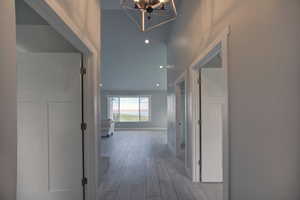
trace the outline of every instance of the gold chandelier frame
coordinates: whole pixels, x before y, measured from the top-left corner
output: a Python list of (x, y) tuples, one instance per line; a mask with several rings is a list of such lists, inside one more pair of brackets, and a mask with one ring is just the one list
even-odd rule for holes
[[(155, 28), (168, 23), (175, 20), (176, 19), (178, 14), (174, 0), (120, 0), (121, 6), (121, 7), (125, 12), (128, 17), (137, 25), (139, 29), (143, 32), (149, 31)], [(165, 13), (169, 12), (173, 13), (166, 19), (160, 22), (152, 25), (148, 27), (146, 27), (146, 20), (150, 21), (151, 15), (158, 17), (168, 17)], [(158, 10), (157, 9), (155, 13), (150, 13), (147, 11), (147, 7), (143, 7), (146, 5), (150, 6), (152, 10), (156, 9), (160, 7), (163, 7), (163, 9)], [(139, 15), (140, 20), (136, 19), (133, 15), (128, 12), (130, 11), (137, 12), (140, 16)], [(165, 5), (168, 5), (165, 11), (165, 9), (164, 9)], [(153, 2), (153, 4), (149, 4), (149, 3)], [(141, 23), (138, 22), (140, 21)]]

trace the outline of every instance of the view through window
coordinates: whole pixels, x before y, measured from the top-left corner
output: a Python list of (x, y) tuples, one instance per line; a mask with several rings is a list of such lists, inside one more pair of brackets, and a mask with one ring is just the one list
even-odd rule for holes
[(128, 97), (116, 96), (111, 96), (109, 97), (108, 98), (108, 117), (114, 121), (121, 122), (145, 122), (150, 120), (150, 96), (132, 96)]

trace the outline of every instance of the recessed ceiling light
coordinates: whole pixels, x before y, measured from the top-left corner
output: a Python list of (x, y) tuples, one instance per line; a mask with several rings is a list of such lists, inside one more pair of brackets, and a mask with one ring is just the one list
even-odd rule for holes
[(161, 66), (158, 67), (161, 69), (163, 69), (165, 67), (161, 65)]
[(160, 83), (156, 83), (156, 87), (159, 87), (160, 85)]
[(150, 40), (149, 39), (145, 39), (144, 43), (145, 41), (145, 44), (149, 44), (150, 42)]
[(103, 84), (101, 83), (100, 82), (99, 87), (103, 87)]

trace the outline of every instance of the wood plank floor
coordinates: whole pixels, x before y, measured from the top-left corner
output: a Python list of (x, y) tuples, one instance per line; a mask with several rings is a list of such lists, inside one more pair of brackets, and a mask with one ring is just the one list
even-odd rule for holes
[(166, 133), (155, 131), (122, 131), (114, 134), (114, 136), (102, 141), (102, 155), (109, 157), (109, 163), (107, 168), (104, 173), (98, 193), (98, 200), (222, 200), (222, 185), (218, 184), (200, 184), (192, 183), (187, 176), (182, 162), (174, 157), (168, 150), (166, 142)]

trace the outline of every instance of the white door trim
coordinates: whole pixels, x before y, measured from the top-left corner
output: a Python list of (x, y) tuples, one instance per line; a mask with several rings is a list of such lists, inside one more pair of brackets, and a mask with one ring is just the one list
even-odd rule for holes
[(187, 82), (188, 78), (187, 77), (188, 73), (189, 72), (185, 71), (176, 79), (174, 84), (176, 97), (175, 100), (175, 105), (176, 113), (175, 111), (176, 118), (175, 116), (176, 122), (176, 134), (175, 138), (176, 142), (175, 144), (176, 146), (175, 150), (176, 152), (176, 156), (178, 155), (180, 147), (179, 145), (178, 136), (180, 133), (179, 129), (178, 108), (178, 100), (181, 96), (179, 93), (179, 84), (183, 82), (185, 82), (185, 133), (186, 131), (185, 138), (186, 143), (185, 146), (185, 159), (184, 164), (187, 172), (191, 171), (188, 169), (187, 158), (187, 138), (188, 140), (187, 135), (187, 110), (188, 106), (187, 95), (188, 88), (187, 86)]
[[(226, 83), (225, 87), (228, 92), (228, 37), (230, 32), (230, 28), (229, 26), (224, 29), (210, 45), (206, 48), (200, 54), (192, 63), (189, 68), (190, 84), (190, 96), (191, 98), (189, 106), (189, 111), (191, 112), (192, 132), (192, 141), (194, 141), (192, 150), (193, 162), (192, 177), (194, 182), (200, 182), (200, 167), (199, 163), (200, 159), (200, 128), (199, 124), (200, 116), (200, 101), (199, 86), (198, 82), (199, 78), (199, 72), (200, 68), (206, 64), (216, 55), (220, 52), (222, 59), (222, 68), (225, 69)], [(223, 166), (224, 184), (223, 191), (224, 195), (223, 200), (229, 200), (229, 134), (228, 97), (227, 95), (226, 100), (224, 113), (225, 121), (224, 125), (223, 148)]]
[[(97, 49), (81, 32), (79, 28), (75, 25), (71, 19), (55, 1), (49, 0), (24, 0), (58, 32), (65, 38), (84, 55), (87, 71), (87, 75), (85, 80), (85, 109), (85, 113), (84, 113), (87, 125), (87, 129), (85, 137), (86, 173), (88, 180), (86, 191), (86, 199), (91, 200), (96, 200), (96, 196), (99, 164), (98, 161), (98, 138), (97, 134), (99, 120), (98, 119), (98, 107), (99, 93), (98, 89), (99, 77), (99, 60), (98, 58), (99, 54)], [(100, 20), (100, 12), (98, 16), (94, 16)], [(100, 23), (99, 26), (98, 30), (100, 30)]]

